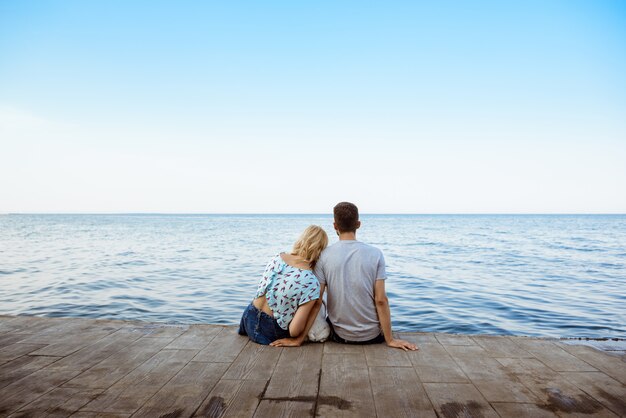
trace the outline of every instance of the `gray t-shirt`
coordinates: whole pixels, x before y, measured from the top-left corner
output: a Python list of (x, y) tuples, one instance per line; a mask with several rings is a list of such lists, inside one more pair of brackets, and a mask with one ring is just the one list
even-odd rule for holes
[(318, 278), (320, 283), (326, 285), (328, 315), (336, 333), (343, 339), (351, 341), (366, 341), (374, 338), (380, 334), (381, 330), (374, 299), (374, 288), (376, 280), (386, 280), (385, 264), (382, 252), (377, 248), (355, 240), (340, 240), (327, 248), (323, 251), (316, 265), (315, 274)]

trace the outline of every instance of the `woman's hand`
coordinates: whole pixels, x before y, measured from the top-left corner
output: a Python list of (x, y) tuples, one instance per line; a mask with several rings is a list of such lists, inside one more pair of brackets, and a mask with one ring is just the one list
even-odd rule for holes
[(271, 346), (278, 347), (298, 347), (302, 345), (303, 340), (302, 340), (298, 338), (285, 338), (283, 339), (275, 340), (274, 342), (270, 343)]

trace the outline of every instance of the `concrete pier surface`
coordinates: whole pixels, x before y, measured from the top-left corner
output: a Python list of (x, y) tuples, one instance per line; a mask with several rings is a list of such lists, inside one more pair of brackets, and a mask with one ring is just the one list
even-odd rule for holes
[(192, 417), (277, 417), (281, 416), (360, 417), (613, 417), (626, 415), (626, 360), (618, 349), (613, 355), (585, 345), (572, 345), (564, 341), (518, 337), (499, 337), (420, 333), (399, 333), (400, 337), (417, 343), (420, 351), (406, 352), (381, 346), (349, 346), (332, 343), (310, 343), (298, 348), (276, 348), (258, 345), (236, 334), (236, 328), (211, 325), (169, 325), (130, 321), (0, 316), (0, 417)]

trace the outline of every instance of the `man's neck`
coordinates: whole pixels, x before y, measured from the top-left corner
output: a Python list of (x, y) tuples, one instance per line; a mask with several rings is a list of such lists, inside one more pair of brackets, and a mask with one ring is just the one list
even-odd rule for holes
[(356, 232), (341, 232), (343, 233), (339, 233), (339, 240), (356, 240)]

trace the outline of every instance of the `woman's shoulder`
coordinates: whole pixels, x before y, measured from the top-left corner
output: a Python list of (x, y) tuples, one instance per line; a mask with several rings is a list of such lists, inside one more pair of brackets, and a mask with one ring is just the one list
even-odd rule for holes
[(278, 252), (280, 253), (276, 253), (269, 261), (268, 264), (268, 268), (275, 268), (281, 265), (284, 261), (282, 257), (281, 256), (282, 252)]
[(303, 265), (302, 260), (292, 254), (284, 252), (279, 254), (281, 262), (285, 264), (285, 267), (287, 267), (291, 270), (295, 270), (304, 273), (302, 272), (312, 271), (308, 263), (304, 264)]
[(283, 257), (284, 253), (285, 254), (287, 253), (283, 251), (280, 251), (275, 254), (272, 259), (273, 260), (284, 263), (285, 261)]
[(319, 280), (318, 278), (313, 271), (309, 270), (303, 271), (303, 272), (306, 278), (310, 283), (317, 284), (319, 285)]

